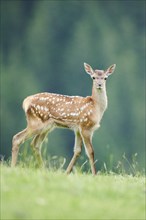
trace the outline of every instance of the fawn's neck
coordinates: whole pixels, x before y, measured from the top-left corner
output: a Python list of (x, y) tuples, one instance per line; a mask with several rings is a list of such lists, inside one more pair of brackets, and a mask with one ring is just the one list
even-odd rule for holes
[(98, 109), (100, 110), (101, 114), (102, 115), (106, 109), (107, 107), (107, 101), (106, 88), (104, 87), (101, 89), (97, 89), (95, 85), (93, 83), (92, 94), (92, 98), (94, 101)]

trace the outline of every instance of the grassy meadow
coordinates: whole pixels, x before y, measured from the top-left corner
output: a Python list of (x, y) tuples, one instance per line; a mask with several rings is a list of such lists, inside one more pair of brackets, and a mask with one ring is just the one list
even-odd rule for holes
[(18, 166), (12, 169), (7, 165), (1, 164), (1, 219), (3, 220), (7, 219), (12, 220), (19, 219), (38, 220), (49, 219), (53, 220), (68, 219), (100, 219), (125, 220), (123, 219), (132, 220), (141, 220), (145, 219), (145, 180), (144, 176), (121, 175), (111, 174), (100, 174), (94, 177), (90, 174), (87, 174), (76, 172), (69, 175), (64, 174), (61, 170), (55, 172), (44, 169), (37, 169)]

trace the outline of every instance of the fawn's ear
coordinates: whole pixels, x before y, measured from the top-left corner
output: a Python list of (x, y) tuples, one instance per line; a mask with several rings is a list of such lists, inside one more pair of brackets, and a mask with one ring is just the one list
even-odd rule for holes
[(106, 73), (108, 76), (112, 74), (114, 71), (116, 67), (116, 64), (114, 64), (110, 66), (106, 71)]
[(92, 68), (89, 64), (85, 63), (84, 62), (84, 67), (86, 72), (90, 75), (93, 75), (94, 72)]

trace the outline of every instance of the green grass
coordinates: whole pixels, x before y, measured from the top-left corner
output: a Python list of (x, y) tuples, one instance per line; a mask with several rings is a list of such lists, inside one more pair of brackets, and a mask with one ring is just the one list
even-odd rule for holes
[(5, 165), (1, 165), (1, 220), (8, 219), (26, 219), (30, 220), (45, 219), (57, 220), (64, 219), (103, 219), (121, 220), (125, 219), (140, 220), (145, 219), (145, 190), (144, 186), (145, 180), (144, 176), (135, 177), (128, 175), (116, 175), (100, 174), (94, 178), (91, 174), (84, 174), (78, 173), (66, 175), (61, 171), (54, 172), (43, 169), (23, 168), (19, 166), (13, 169)]

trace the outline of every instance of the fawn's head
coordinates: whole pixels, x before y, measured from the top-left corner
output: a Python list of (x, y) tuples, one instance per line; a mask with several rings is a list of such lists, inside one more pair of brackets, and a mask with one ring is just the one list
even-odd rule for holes
[(98, 90), (105, 88), (106, 80), (110, 74), (111, 75), (114, 71), (116, 66), (116, 64), (111, 65), (108, 69), (104, 70), (93, 70), (91, 66), (88, 64), (84, 63), (85, 71), (90, 75), (93, 80), (93, 82), (97, 89), (100, 89)]

